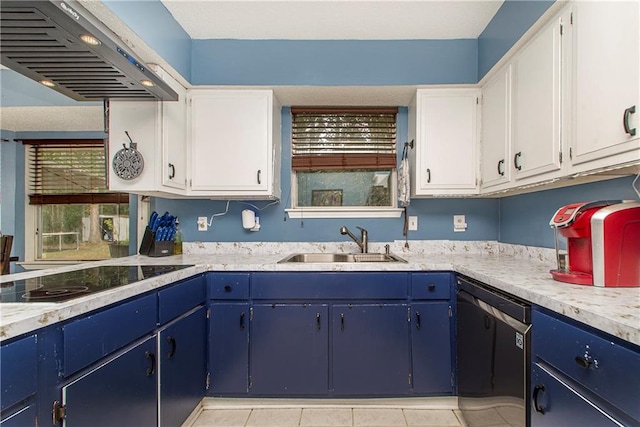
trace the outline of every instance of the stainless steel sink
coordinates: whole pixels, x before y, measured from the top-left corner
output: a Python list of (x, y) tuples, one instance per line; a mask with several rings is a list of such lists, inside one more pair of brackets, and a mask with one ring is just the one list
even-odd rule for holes
[(373, 253), (359, 253), (355, 254), (337, 253), (300, 253), (298, 254), (293, 254), (277, 262), (280, 263), (342, 263), (365, 262), (407, 262), (407, 261), (393, 254)]

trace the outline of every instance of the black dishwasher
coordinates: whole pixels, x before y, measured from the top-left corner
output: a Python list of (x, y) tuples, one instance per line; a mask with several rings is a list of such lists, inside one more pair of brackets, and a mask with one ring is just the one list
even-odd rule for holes
[(492, 422), (488, 425), (501, 424), (524, 427), (529, 425), (529, 405), (528, 387), (529, 381), (531, 308), (528, 303), (464, 276), (457, 276), (457, 363), (459, 408), (468, 425), (476, 424), (478, 419)]

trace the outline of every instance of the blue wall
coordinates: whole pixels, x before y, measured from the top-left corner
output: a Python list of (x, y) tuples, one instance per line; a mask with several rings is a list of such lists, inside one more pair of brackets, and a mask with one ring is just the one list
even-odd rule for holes
[[(24, 180), (25, 172), (24, 167), (25, 151), (23, 145), (14, 141), (15, 133), (7, 131), (0, 131), (0, 149), (1, 153), (0, 158), (0, 203), (1, 207), (0, 222), (0, 231), (5, 234), (14, 236), (12, 254), (19, 256), (20, 260), (24, 260), (25, 242), (24, 228), (25, 222), (24, 197), (25, 193)], [(11, 264), (11, 271), (16, 272), (15, 264)]]
[(556, 0), (506, 0), (478, 38), (478, 81), (482, 78), (544, 13)]
[(554, 247), (553, 232), (549, 226), (549, 222), (553, 214), (562, 206), (571, 203), (601, 200), (628, 199), (637, 200), (638, 198), (631, 186), (634, 176), (592, 183), (543, 191), (522, 195), (507, 197), (500, 200), (500, 234), (499, 238), (500, 242), (519, 244), (531, 246)]
[(408, 85), (431, 84), (473, 84), (477, 83), (477, 39), (462, 39), (458, 40), (193, 40), (192, 84), (197, 85)]

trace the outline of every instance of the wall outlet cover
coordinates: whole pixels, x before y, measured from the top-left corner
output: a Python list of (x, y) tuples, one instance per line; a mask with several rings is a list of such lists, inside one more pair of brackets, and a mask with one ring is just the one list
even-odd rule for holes
[(198, 231), (206, 231), (208, 230), (208, 226), (207, 217), (198, 217), (197, 223), (197, 227)]
[(467, 226), (466, 221), (465, 215), (453, 215), (454, 232), (462, 232), (466, 231)]

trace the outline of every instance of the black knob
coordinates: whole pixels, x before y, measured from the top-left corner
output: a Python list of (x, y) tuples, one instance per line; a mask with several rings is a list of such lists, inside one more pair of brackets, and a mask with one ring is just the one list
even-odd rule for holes
[(543, 385), (535, 385), (532, 398), (533, 402), (534, 408), (538, 413), (545, 414), (545, 410), (543, 406), (538, 405), (538, 396), (540, 392), (541, 391), (545, 392), (545, 386)]
[(436, 287), (436, 285), (434, 284), (429, 284), (428, 286), (428, 290), (431, 292), (435, 291)]
[(232, 286), (228, 285), (225, 285), (224, 287), (224, 291), (227, 292), (231, 292), (232, 290)]
[(591, 360), (585, 357), (581, 356), (576, 356), (575, 358), (575, 362), (581, 367), (587, 369), (591, 366), (592, 362)]

